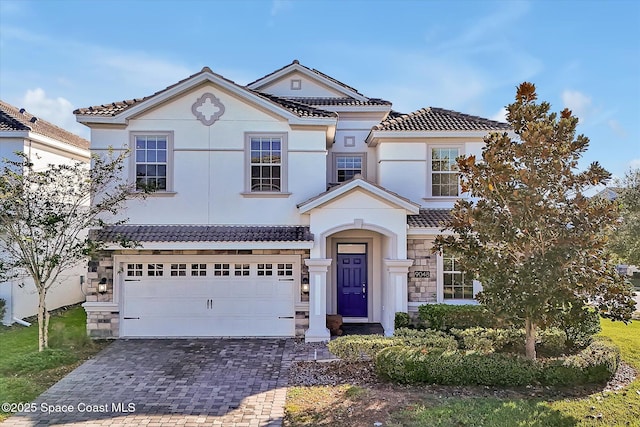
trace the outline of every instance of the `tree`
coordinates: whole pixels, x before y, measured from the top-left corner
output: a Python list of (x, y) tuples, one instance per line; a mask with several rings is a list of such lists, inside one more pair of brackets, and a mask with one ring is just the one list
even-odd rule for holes
[[(38, 307), (39, 351), (48, 347), (48, 332), (49, 314), (46, 303), (48, 291), (63, 271), (84, 261), (92, 250), (99, 250), (100, 243), (89, 241), (87, 230), (102, 226), (120, 210), (127, 198), (143, 196), (124, 180), (122, 172), (127, 151), (118, 154), (110, 153), (103, 157), (93, 155), (91, 168), (84, 162), (73, 162), (69, 164), (51, 165), (42, 170), (35, 170), (28, 157), (22, 153), (17, 153), (18, 161), (3, 160), (3, 167), (0, 179), (0, 251), (4, 254), (0, 267), (0, 281), (24, 274), (31, 277), (38, 293)], [(125, 220), (113, 220), (112, 224), (123, 223)]]
[(608, 234), (618, 216), (616, 206), (607, 200), (590, 200), (582, 194), (586, 188), (609, 181), (611, 175), (596, 162), (582, 172), (576, 172), (578, 160), (588, 147), (588, 138), (576, 134), (577, 119), (567, 108), (559, 114), (549, 112), (551, 106), (547, 102), (536, 103), (537, 96), (534, 84), (525, 82), (519, 86), (515, 102), (507, 106), (508, 116), (515, 138), (506, 133), (494, 133), (486, 137), (481, 161), (476, 161), (475, 156), (464, 156), (457, 159), (462, 190), (473, 198), (456, 202), (448, 226), (455, 234), (437, 237), (434, 250), (448, 252), (460, 257), (462, 267), (483, 283), (483, 291), (478, 296), (478, 300), (496, 313), (524, 323), (526, 334), (526, 356), (536, 359), (535, 341), (536, 329), (566, 321), (569, 313), (579, 314), (588, 301), (596, 302), (603, 314), (613, 319), (626, 321), (630, 318), (634, 305), (629, 288), (607, 261), (605, 249)]
[(609, 243), (609, 247), (612, 253), (616, 255), (619, 260), (627, 264), (640, 265), (640, 169), (630, 169), (626, 174), (620, 185), (621, 187), (619, 196), (616, 200), (620, 205), (620, 212), (621, 218), (619, 224), (613, 232)]

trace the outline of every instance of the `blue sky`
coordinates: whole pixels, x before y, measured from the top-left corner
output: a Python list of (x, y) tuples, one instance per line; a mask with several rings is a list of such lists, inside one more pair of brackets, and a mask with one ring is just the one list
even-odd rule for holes
[(397, 111), (408, 112), (427, 106), (437, 106), (490, 118), (503, 119), (503, 107), (513, 100), (516, 86), (524, 80), (536, 83), (540, 99), (549, 101), (556, 112), (568, 106), (582, 120), (578, 130), (592, 140), (581, 166), (597, 160), (616, 176), (622, 176), (630, 166), (640, 167), (640, 1), (402, 1), (286, 1), (282, 0), (238, 1), (134, 1), (64, 1), (60, 0), (22, 1), (0, 0), (0, 98), (88, 138), (90, 132), (71, 115), (75, 108), (149, 95), (208, 66), (215, 72), (244, 85), (296, 59), (358, 89), (364, 95), (390, 100)]

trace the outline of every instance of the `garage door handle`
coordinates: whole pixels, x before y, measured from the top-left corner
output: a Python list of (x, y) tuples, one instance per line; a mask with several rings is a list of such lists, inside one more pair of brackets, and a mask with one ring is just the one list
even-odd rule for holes
[(124, 279), (125, 282), (138, 282), (141, 280), (139, 279)]
[(292, 316), (280, 316), (277, 318), (282, 319), (294, 319), (294, 317)]
[(134, 319), (138, 320), (141, 318), (137, 317), (124, 317), (124, 320), (130, 320)]
[(294, 280), (293, 278), (290, 278), (286, 279), (279, 279), (279, 281), (294, 281)]

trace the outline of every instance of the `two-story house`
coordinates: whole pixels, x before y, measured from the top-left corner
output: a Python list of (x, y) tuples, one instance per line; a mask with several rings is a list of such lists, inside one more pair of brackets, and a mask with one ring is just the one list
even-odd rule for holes
[[(419, 305), (432, 302), (471, 303), (479, 285), (465, 279), (451, 256), (431, 254), (432, 243), (455, 200), (461, 196), (454, 158), (464, 154), (480, 154), (485, 134), (509, 129), (506, 124), (439, 108), (425, 108), (405, 115), (392, 110), (391, 102), (370, 97), (329, 76), (295, 61), (243, 87), (207, 68), (148, 97), (75, 110), (77, 120), (91, 128), (91, 150), (98, 154), (110, 148), (132, 150), (126, 172), (139, 187), (152, 186), (156, 191), (143, 201), (131, 200), (125, 213), (130, 225), (106, 227), (93, 233), (95, 238), (112, 243), (91, 274), (90, 294), (85, 305), (90, 336), (101, 337), (301, 336), (310, 342), (330, 339), (325, 323), (326, 314), (341, 314), (346, 322), (381, 323), (387, 335), (393, 333), (395, 312), (416, 311)], [(124, 249), (114, 243), (123, 237), (139, 242), (137, 249)]]
[[(77, 161), (90, 163), (89, 141), (31, 114), (23, 108), (19, 108), (0, 100), (0, 167), (4, 167), (4, 160), (13, 161), (21, 160), (15, 153), (25, 154), (36, 170), (42, 170), (53, 164), (67, 164)], [(38, 301), (38, 293), (32, 279), (23, 274), (8, 281), (0, 282), (0, 299), (5, 300), (6, 309), (4, 318), (0, 320), (7, 325), (16, 321), (21, 322), (23, 318), (33, 316), (37, 313)], [(52, 286), (47, 294), (47, 307), (53, 309), (84, 301), (84, 294), (86, 266), (83, 262), (77, 266), (64, 271)], [(0, 249), (0, 258), (4, 255)]]

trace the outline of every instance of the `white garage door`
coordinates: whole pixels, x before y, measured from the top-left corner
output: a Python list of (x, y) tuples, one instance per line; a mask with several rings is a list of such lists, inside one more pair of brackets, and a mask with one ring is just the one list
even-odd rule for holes
[(299, 260), (289, 258), (267, 257), (201, 257), (172, 258), (169, 262), (156, 257), (152, 261), (132, 259), (121, 264), (121, 283), (123, 307), (121, 318), (121, 337), (203, 337), (226, 336), (293, 336), (295, 332), (294, 308), (295, 292), (299, 285)]

